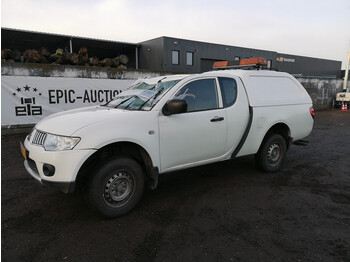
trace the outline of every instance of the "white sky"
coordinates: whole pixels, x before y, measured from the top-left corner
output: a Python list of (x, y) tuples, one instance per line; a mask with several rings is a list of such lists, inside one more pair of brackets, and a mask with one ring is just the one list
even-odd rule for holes
[(168, 36), (215, 43), (255, 48), (292, 54), (343, 61), (341, 68), (345, 68), (347, 53), (350, 49), (350, 0), (210, 0), (179, 0), (175, 1), (163, 0), (59, 0), (1, 0), (1, 26), (6, 27), (44, 32), (64, 34), (129, 42), (138, 42), (162, 36)]

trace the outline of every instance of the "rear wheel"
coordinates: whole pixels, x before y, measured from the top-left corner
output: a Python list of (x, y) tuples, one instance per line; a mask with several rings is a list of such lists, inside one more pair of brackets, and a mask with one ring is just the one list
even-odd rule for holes
[(274, 172), (279, 170), (283, 162), (286, 152), (287, 148), (285, 139), (281, 135), (277, 134), (273, 134), (266, 138), (263, 142), (258, 152), (255, 156), (255, 160), (258, 167), (262, 170), (266, 172)]
[(142, 195), (144, 187), (144, 175), (141, 167), (135, 160), (127, 158), (119, 158), (117, 159), (113, 159), (102, 165), (98, 168), (96, 173), (92, 175), (88, 188), (88, 200), (93, 209), (103, 216), (109, 218), (117, 217), (125, 214), (132, 210), (138, 203)]

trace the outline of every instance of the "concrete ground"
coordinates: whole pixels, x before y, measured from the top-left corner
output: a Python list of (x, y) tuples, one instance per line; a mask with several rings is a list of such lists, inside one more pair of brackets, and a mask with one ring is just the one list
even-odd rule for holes
[(129, 214), (113, 220), (104, 220), (90, 213), (81, 194), (67, 195), (40, 186), (25, 171), (18, 141), (24, 139), (25, 135), (12, 135), (2, 136), (2, 171), (1, 175), (2, 231), (2, 261), (350, 261), (350, 112), (333, 111), (316, 112), (315, 128), (308, 138), (310, 142), (307, 147), (292, 146), (280, 172), (269, 174), (258, 171), (255, 166), (253, 157), (245, 157), (225, 162), (190, 169), (161, 176), (158, 189), (154, 191), (147, 190), (137, 208)]

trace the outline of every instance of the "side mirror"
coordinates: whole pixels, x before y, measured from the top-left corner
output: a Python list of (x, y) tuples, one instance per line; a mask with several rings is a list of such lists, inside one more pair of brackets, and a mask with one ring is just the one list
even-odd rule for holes
[(188, 106), (186, 101), (182, 99), (172, 99), (174, 100), (169, 100), (164, 106), (162, 110), (162, 113), (166, 116), (168, 116), (174, 114), (178, 114), (187, 112), (187, 110)]

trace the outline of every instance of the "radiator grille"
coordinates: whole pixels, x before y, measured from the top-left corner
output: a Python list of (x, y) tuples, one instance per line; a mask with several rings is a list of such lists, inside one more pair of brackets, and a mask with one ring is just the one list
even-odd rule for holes
[(37, 129), (32, 140), (32, 144), (41, 145), (43, 145), (44, 142), (46, 137), (46, 133), (42, 132), (38, 130)]

